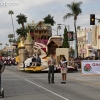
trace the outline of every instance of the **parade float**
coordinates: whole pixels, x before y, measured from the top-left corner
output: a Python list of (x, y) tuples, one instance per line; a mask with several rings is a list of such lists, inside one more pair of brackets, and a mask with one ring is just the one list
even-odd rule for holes
[[(46, 50), (46, 46), (40, 43), (34, 42), (34, 40), (32, 40), (32, 38), (30, 34), (31, 33), (27, 33), (27, 36), (25, 41), (24, 42), (21, 38), (19, 45), (18, 43), (18, 54), (19, 54), (16, 58), (16, 60), (18, 63), (17, 69), (19, 70), (28, 71), (40, 71), (44, 70), (48, 67), (47, 64)], [(29, 66), (29, 62), (30, 64), (32, 60), (32, 56), (35, 54), (36, 54), (40, 56), (41, 60), (41, 66), (37, 66), (35, 67)]]
[[(58, 63), (61, 58), (61, 56), (65, 56), (68, 62), (69, 60), (69, 49), (67, 48), (62, 48), (63, 37), (61, 36), (51, 36), (48, 40), (46, 45), (43, 44), (38, 42), (35, 42), (32, 38), (30, 34), (31, 33), (27, 33), (26, 41), (25, 39), (23, 42), (23, 39), (21, 39), (19, 45), (18, 43), (18, 48), (19, 54), (16, 58), (16, 60), (18, 63), (17, 69), (19, 70), (28, 71), (34, 71), (32, 72), (41, 71), (48, 71), (48, 67), (47, 62), (48, 58), (51, 53), (55, 54), (55, 58), (57, 62), (55, 69), (56, 70), (58, 70), (59, 72), (60, 67), (59, 69)], [(30, 64), (32, 61), (32, 56), (36, 54), (37, 56), (38, 54), (41, 59), (41, 65), (39, 66), (30, 66)], [(69, 62), (68, 64), (68, 68), (73, 70), (77, 70), (72, 66), (71, 67)]]

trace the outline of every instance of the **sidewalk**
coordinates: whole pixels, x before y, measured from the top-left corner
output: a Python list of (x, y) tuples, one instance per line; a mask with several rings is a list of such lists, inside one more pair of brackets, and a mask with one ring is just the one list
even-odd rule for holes
[(95, 76), (97, 75), (93, 75), (89, 76), (91, 75), (87, 76), (83, 76), (81, 72), (81, 69), (79, 69), (79, 71), (72, 74), (73, 73), (68, 73), (67, 76), (68, 74), (68, 79), (70, 79), (82, 82), (94, 85), (99, 86), (100, 86), (100, 75)]

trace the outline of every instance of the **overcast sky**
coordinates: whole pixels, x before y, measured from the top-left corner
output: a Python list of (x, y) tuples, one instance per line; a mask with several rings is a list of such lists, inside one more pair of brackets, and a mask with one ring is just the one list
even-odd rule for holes
[[(52, 29), (56, 29), (51, 32), (54, 34), (52, 35), (56, 35), (56, 31), (55, 30), (57, 30), (57, 24), (60, 24), (58, 23), (69, 25), (70, 29), (70, 31), (74, 31), (74, 22), (73, 17), (68, 19), (64, 21), (63, 18), (63, 17), (65, 14), (70, 12), (70, 10), (64, 5), (68, 4), (72, 4), (70, 3), (73, 2), (73, 0), (11, 0), (0, 0), (0, 43), (3, 43), (3, 48), (5, 45), (5, 43), (9, 43), (8, 40), (8, 34), (13, 34), (12, 24), (11, 17), (8, 13), (10, 9), (14, 11), (13, 18), (14, 24), (14, 28), (15, 32), (17, 28), (21, 27), (21, 25), (18, 25), (17, 21), (16, 20), (16, 16), (20, 14), (21, 13), (27, 16), (27, 23), (31, 23), (33, 21), (37, 23), (38, 22), (43, 20), (43, 18), (49, 14), (51, 14), (51, 16), (54, 16), (54, 19), (56, 23), (52, 28)], [(83, 4), (81, 5), (82, 13), (82, 14), (78, 16), (77, 25), (77, 26), (81, 26), (82, 29), (86, 28), (90, 28), (93, 26), (90, 26), (90, 14), (95, 14), (96, 18), (100, 18), (100, 0), (82, 0)], [(62, 36), (63, 32), (64, 26), (62, 26), (60, 33)], [(74, 0), (74, 1), (79, 2), (79, 0)], [(96, 23), (97, 24), (98, 24), (97, 20)], [(16, 4), (17, 2), (17, 6)], [(17, 35), (16, 36), (17, 38)]]

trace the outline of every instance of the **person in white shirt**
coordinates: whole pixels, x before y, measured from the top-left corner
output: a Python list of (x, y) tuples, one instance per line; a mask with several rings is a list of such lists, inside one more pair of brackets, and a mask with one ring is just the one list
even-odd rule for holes
[(67, 72), (67, 62), (65, 57), (63, 56), (60, 62), (61, 70), (62, 78), (62, 82), (60, 83), (66, 83), (67, 74), (66, 76)]
[[(48, 81), (49, 85), (51, 82), (50, 82), (51, 80), (53, 84), (54, 82), (54, 67), (56, 63), (56, 59), (55, 59), (53, 54), (51, 54), (47, 62), (49, 68), (48, 75)], [(51, 76), (51, 72), (52, 74), (52, 79)]]

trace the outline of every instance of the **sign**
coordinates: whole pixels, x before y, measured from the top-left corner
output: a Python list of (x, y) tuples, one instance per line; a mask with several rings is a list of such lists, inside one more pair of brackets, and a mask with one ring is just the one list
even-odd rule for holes
[(92, 32), (87, 32), (86, 35), (86, 42), (87, 44), (91, 44), (92, 42)]
[(78, 37), (78, 41), (83, 41), (83, 38), (81, 36), (79, 39)]
[(100, 35), (98, 35), (98, 39), (100, 39)]
[(69, 31), (68, 34), (68, 41), (73, 41), (73, 31)]
[(99, 74), (100, 76), (100, 60), (82, 60), (81, 64), (82, 68), (82, 75), (98, 75)]
[(90, 45), (92, 44), (88, 45), (88, 49), (92, 49), (92, 45)]
[(86, 48), (85, 50), (84, 48), (80, 50), (80, 53), (86, 53)]

